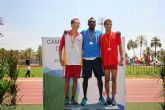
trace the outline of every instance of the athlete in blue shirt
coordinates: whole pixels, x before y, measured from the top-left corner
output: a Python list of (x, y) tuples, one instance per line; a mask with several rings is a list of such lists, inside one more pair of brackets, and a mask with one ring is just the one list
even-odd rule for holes
[(81, 33), (83, 37), (83, 71), (82, 75), (83, 79), (83, 90), (84, 96), (81, 102), (81, 105), (86, 105), (88, 101), (87, 97), (88, 79), (91, 78), (92, 74), (92, 70), (97, 79), (99, 91), (100, 96), (99, 101), (100, 104), (107, 104), (102, 96), (103, 87), (102, 76), (104, 76), (101, 60), (100, 53), (99, 38), (102, 34), (102, 32), (100, 31), (95, 30), (96, 22), (97, 21), (93, 18), (91, 18), (88, 20), (88, 24), (89, 28), (88, 29), (81, 32)]

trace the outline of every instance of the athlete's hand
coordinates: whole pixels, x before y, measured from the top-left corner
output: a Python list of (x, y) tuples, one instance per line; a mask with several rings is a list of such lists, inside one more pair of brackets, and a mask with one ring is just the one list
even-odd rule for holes
[(65, 35), (69, 33), (69, 31), (68, 30), (64, 30), (64, 33), (63, 34)]
[(115, 33), (119, 36), (121, 36), (121, 32), (119, 31), (118, 31)]
[(119, 66), (123, 66), (123, 58), (121, 58), (119, 64)]
[(61, 66), (64, 66), (64, 62), (61, 58), (60, 61)]

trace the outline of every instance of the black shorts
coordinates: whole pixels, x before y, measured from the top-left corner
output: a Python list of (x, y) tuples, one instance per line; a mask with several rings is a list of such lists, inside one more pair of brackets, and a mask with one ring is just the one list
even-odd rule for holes
[(83, 70), (82, 77), (85, 78), (91, 78), (92, 76), (92, 70), (94, 73), (95, 77), (101, 78), (100, 77), (104, 76), (103, 67), (102, 66), (102, 62), (100, 57), (97, 57), (97, 58), (93, 60), (89, 60), (83, 59)]
[(26, 74), (30, 74), (30, 72), (31, 71), (27, 70)]

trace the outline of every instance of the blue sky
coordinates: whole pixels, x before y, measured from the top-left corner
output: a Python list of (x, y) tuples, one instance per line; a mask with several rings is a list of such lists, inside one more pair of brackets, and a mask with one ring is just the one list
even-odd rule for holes
[[(41, 37), (61, 37), (64, 30), (70, 28), (70, 20), (75, 17), (80, 18), (81, 25), (79, 31), (87, 29), (87, 22), (88, 18), (93, 17), (99, 22), (100, 17), (108, 18), (112, 19), (113, 23), (113, 31), (121, 31), (122, 35), (126, 38), (126, 44), (129, 39), (136, 39), (138, 35), (145, 35), (147, 40), (149, 41), (149, 45), (152, 37), (157, 36), (160, 38), (164, 49), (165, 47), (165, 21), (164, 23), (165, 16), (164, 9), (165, 11), (164, 3), (165, 5), (165, 0), (105, 0), (48, 0), (0, 0), (1, 5), (0, 10), (0, 15), (4, 20), (4, 25), (0, 26), (0, 30), (5, 36), (0, 38), (0, 48), (13, 49), (25, 49), (31, 46), (35, 51), (40, 43), (41, 45)], [(97, 29), (101, 30), (101, 26), (97, 25)]]

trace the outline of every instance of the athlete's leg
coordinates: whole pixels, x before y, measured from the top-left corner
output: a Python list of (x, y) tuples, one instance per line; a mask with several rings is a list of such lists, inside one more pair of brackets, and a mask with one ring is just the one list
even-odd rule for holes
[(109, 96), (109, 90), (110, 92), (109, 87), (110, 75), (110, 70), (108, 69), (104, 71), (105, 73), (105, 88), (107, 96), (108, 98)]
[(92, 75), (92, 61), (83, 59), (83, 74), (82, 72), (83, 82), (82, 84), (83, 88), (84, 98), (87, 98), (87, 92), (88, 84), (88, 80)]
[(64, 89), (65, 97), (68, 97), (69, 87), (69, 83), (70, 79), (69, 78), (65, 78), (65, 82)]
[(72, 91), (72, 96), (75, 96), (77, 88), (77, 81), (78, 83), (77, 78), (73, 78), (73, 82)]
[(103, 86), (103, 82), (101, 77), (97, 77), (97, 81), (99, 92), (101, 98), (102, 96)]
[(92, 62), (93, 68), (94, 73), (96, 78), (97, 78), (97, 82), (99, 91), (100, 97), (102, 97), (103, 85), (102, 76), (104, 76), (102, 65), (100, 56), (99, 58), (97, 58)]
[(113, 69), (111, 70), (112, 76), (112, 98), (115, 98), (116, 90), (117, 84), (116, 80), (117, 74), (117, 69)]
[(83, 81), (83, 90), (84, 96), (86, 99), (87, 93), (88, 83), (88, 79), (90, 78), (84, 78)]

